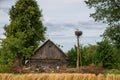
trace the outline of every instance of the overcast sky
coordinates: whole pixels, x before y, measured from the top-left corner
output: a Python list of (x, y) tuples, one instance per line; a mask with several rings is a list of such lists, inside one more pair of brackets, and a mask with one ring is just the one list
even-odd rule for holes
[[(104, 24), (99, 22), (95, 22), (94, 19), (93, 19), (89, 17), (90, 13), (92, 13), (95, 11), (92, 9), (88, 9), (88, 8), (84, 2), (84, 0), (37, 0), (38, 4), (40, 9), (42, 9), (43, 18), (43, 22), (47, 29), (46, 35), (47, 39), (51, 39), (54, 43), (59, 44), (62, 46), (63, 46), (63, 51), (67, 52), (67, 50), (71, 49), (76, 43), (76, 37), (74, 33), (76, 29), (82, 30), (83, 34), (80, 38), (80, 43), (84, 45), (91, 44), (95, 44), (97, 42), (102, 40), (102, 38), (100, 36), (104, 31), (107, 25)], [(8, 12), (12, 5), (14, 5), (16, 0), (0, 0), (0, 38), (4, 38), (4, 34), (3, 36), (4, 31), (3, 27), (5, 24), (9, 24), (9, 17)]]

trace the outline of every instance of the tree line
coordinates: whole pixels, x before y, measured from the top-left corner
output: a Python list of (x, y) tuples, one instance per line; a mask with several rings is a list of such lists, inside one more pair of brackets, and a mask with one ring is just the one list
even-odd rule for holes
[[(120, 51), (117, 47), (116, 45), (110, 43), (109, 40), (105, 39), (107, 40), (100, 41), (102, 42), (97, 42), (97, 43), (96, 45), (92, 45), (90, 44), (85, 46), (81, 45), (80, 48), (80, 53), (82, 57), (82, 66), (87, 66), (91, 64), (93, 64), (97, 66), (97, 65), (102, 64), (103, 66), (103, 68), (110, 69), (114, 69), (112, 68), (116, 69), (120, 69), (120, 57), (119, 59), (120, 53), (119, 55)], [(75, 46), (70, 50), (68, 52), (68, 67), (72, 67), (75, 68), (76, 66), (77, 49), (77, 46)]]

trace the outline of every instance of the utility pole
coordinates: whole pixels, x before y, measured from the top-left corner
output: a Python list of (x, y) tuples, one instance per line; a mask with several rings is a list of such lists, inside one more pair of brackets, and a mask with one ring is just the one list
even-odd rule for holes
[(82, 31), (79, 31), (78, 28), (75, 32), (75, 34), (77, 37), (77, 59), (76, 64), (76, 68), (79, 69), (79, 59), (80, 61), (80, 66), (82, 66), (82, 61), (80, 51), (79, 41), (79, 37), (82, 35)]

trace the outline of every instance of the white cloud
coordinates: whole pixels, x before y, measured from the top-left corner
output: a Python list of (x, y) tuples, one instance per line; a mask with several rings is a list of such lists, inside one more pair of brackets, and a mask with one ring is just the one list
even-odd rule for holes
[(41, 12), (45, 15), (43, 15), (45, 19), (48, 18), (53, 20), (53, 18), (55, 22), (71, 22), (84, 21), (92, 19), (90, 17), (89, 19), (89, 14), (93, 12), (95, 10), (88, 9), (85, 4), (84, 1), (85, 0), (38, 0), (38, 2), (40, 6), (41, 9), (42, 7), (42, 11), (44, 12)]

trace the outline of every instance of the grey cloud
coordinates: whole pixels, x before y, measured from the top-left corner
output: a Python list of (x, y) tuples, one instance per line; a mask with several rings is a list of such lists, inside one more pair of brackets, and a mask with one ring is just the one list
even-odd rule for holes
[(104, 24), (100, 22), (96, 22), (92, 20), (91, 20), (87, 22), (79, 22), (79, 25), (83, 27), (85, 29), (95, 29), (93, 30), (105, 29), (107, 25), (108, 24)]
[(64, 29), (64, 25), (57, 23), (58, 24), (50, 23), (45, 23), (45, 27), (46, 26), (48, 31), (57, 31), (58, 30), (59, 31)]
[(58, 29), (69, 28), (74, 28), (72, 27), (76, 26), (76, 24), (66, 23), (44, 23), (46, 27), (47, 25), (47, 28), (51, 28), (54, 29), (54, 28)]
[(47, 28), (53, 30), (53, 29), (56, 30), (71, 29), (71, 28), (74, 29), (79, 28), (77, 29), (81, 28), (79, 29), (87, 29), (94, 30), (105, 29), (107, 25), (99, 22), (95, 22), (91, 20), (91, 21), (84, 22), (72, 23), (51, 23), (47, 22), (49, 23), (44, 23), (46, 27), (47, 25)]

